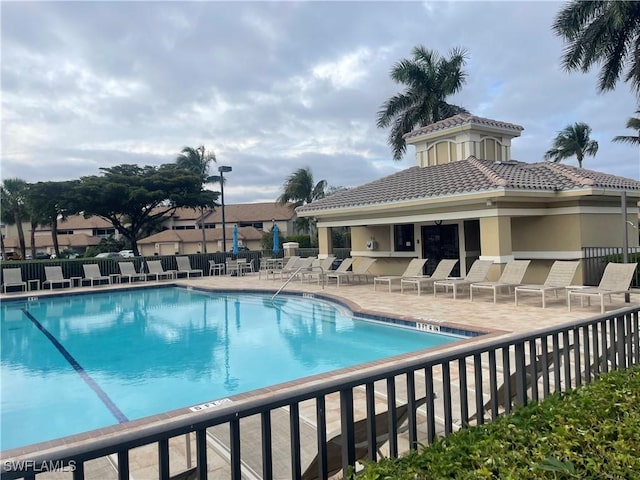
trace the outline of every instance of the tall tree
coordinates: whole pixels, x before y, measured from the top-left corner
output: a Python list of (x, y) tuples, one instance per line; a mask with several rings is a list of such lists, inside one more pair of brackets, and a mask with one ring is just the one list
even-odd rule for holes
[(29, 185), (27, 200), (32, 221), (36, 221), (40, 225), (47, 225), (51, 226), (51, 232), (54, 249), (56, 255), (59, 259), (61, 255), (58, 239), (58, 221), (67, 217), (69, 208), (70, 199), (68, 198), (79, 181), (75, 180), (74, 181), (48, 182), (39, 182)]
[(587, 73), (593, 65), (602, 65), (599, 73), (598, 90), (602, 92), (612, 90), (623, 74), (625, 82), (630, 82), (632, 90), (640, 98), (640, 1), (594, 0), (590, 1), (572, 0), (557, 15), (552, 27), (556, 34), (564, 39), (566, 45), (562, 59), (562, 65), (567, 71), (580, 70)]
[(109, 168), (101, 168), (103, 175), (82, 177), (74, 192), (76, 202), (74, 212), (84, 212), (85, 216), (96, 215), (109, 221), (130, 243), (135, 255), (139, 254), (137, 242), (142, 232), (151, 224), (180, 207), (196, 208), (213, 203), (216, 193), (202, 190), (201, 176), (179, 168), (174, 164), (167, 164), (156, 167), (125, 164)]
[[(283, 186), (283, 192), (277, 200), (280, 204), (284, 205), (290, 202), (293, 209), (305, 204), (324, 197), (327, 183), (324, 179), (314, 183), (313, 175), (309, 167), (305, 167), (297, 170), (288, 176)], [(313, 222), (309, 217), (296, 219), (296, 230), (310, 233), (313, 228)]]
[[(10, 178), (4, 180), (0, 191), (0, 210), (2, 221), (9, 225), (16, 224), (20, 249), (22, 258), (26, 258), (26, 247), (22, 222), (27, 218), (27, 212), (25, 202), (28, 186), (27, 182), (18, 178)], [(5, 257), (3, 251), (3, 258)]]
[(595, 156), (598, 150), (598, 142), (589, 138), (592, 131), (591, 127), (582, 122), (578, 122), (568, 126), (558, 133), (553, 143), (552, 148), (547, 151), (544, 156), (545, 160), (549, 160), (555, 162), (560, 162), (568, 158), (575, 156), (577, 159), (579, 167), (582, 168), (582, 163), (585, 156)]
[(403, 92), (393, 96), (382, 105), (377, 115), (377, 127), (384, 128), (391, 126), (388, 142), (392, 148), (394, 160), (400, 161), (406, 149), (406, 144), (403, 135), (415, 129), (444, 119), (460, 113), (468, 113), (466, 109), (446, 102), (447, 97), (459, 92), (466, 80), (467, 73), (463, 70), (467, 57), (466, 51), (459, 48), (451, 50), (448, 58), (442, 57), (435, 51), (429, 50), (422, 46), (415, 46), (412, 51), (413, 59), (403, 59), (394, 65), (391, 71), (391, 77), (395, 82), (406, 86)]
[[(636, 117), (630, 117), (626, 124), (627, 129), (632, 129), (636, 131), (636, 135), (618, 136), (614, 137), (613, 140), (614, 142), (623, 143), (628, 143), (632, 145), (640, 145), (640, 118)], [(640, 110), (637, 110), (636, 113), (640, 115)]]
[[(204, 145), (194, 149), (191, 147), (184, 147), (176, 159), (176, 165), (180, 168), (186, 170), (195, 174), (200, 175), (202, 185), (204, 190), (207, 184), (220, 183), (221, 177), (216, 175), (212, 176), (209, 175), (211, 164), (217, 161), (214, 153), (206, 150)], [(202, 235), (203, 252), (207, 254), (207, 248), (205, 230), (205, 211), (206, 207), (212, 208), (218, 205), (215, 201), (218, 197), (218, 192), (214, 192), (216, 195), (213, 202), (209, 205), (204, 205), (200, 207), (200, 216)]]

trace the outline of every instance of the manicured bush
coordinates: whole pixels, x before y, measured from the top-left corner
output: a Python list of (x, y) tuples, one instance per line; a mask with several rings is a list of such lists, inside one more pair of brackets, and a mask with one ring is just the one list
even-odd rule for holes
[(571, 391), (553, 395), (540, 403), (533, 403), (519, 409), (513, 414), (484, 425), (463, 429), (426, 447), (397, 459), (383, 459), (376, 463), (368, 464), (363, 472), (355, 477), (359, 480), (494, 479), (532, 480), (543, 479), (640, 479), (640, 367), (606, 374), (592, 384)]

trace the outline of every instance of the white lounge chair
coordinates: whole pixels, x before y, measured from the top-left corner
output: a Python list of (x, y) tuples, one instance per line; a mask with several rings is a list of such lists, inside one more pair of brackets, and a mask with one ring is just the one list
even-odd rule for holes
[(476, 260), (471, 267), (466, 276), (462, 279), (450, 279), (435, 281), (433, 284), (434, 296), (437, 295), (437, 286), (444, 287), (446, 292), (450, 286), (453, 290), (453, 299), (455, 300), (457, 296), (457, 292), (458, 288), (468, 286), (473, 283), (481, 282), (485, 281), (490, 267), (494, 262), (490, 260)]
[(307, 280), (310, 282), (315, 279), (319, 285), (320, 283), (326, 273), (330, 271), (332, 265), (336, 257), (331, 255), (323, 259), (316, 260), (318, 264), (312, 265), (312, 270), (307, 272), (303, 273), (303, 280)]
[(545, 281), (542, 285), (522, 285), (515, 287), (515, 305), (518, 305), (518, 295), (524, 293), (529, 293), (540, 294), (542, 298), (542, 308), (546, 308), (546, 292), (554, 292), (557, 299), (558, 295), (558, 291), (563, 291), (571, 284), (580, 261), (555, 261), (551, 268)]
[(3, 289), (4, 293), (7, 293), (7, 287), (21, 287), (21, 290), (27, 291), (27, 282), (23, 281), (22, 277), (21, 268), (5, 268), (2, 270), (3, 284)]
[(171, 279), (175, 278), (176, 270), (169, 270), (165, 271), (160, 260), (154, 260), (152, 261), (147, 261), (148, 272), (146, 275), (147, 279), (151, 278), (155, 278), (156, 280), (167, 279)]
[(410, 278), (405, 278), (401, 279), (401, 293), (404, 293), (404, 289), (405, 285), (411, 285), (417, 289), (418, 296), (419, 294), (420, 296), (422, 287), (431, 287), (433, 283), (438, 280), (444, 280), (448, 278), (458, 261), (457, 259), (443, 259), (438, 264), (432, 274), (429, 276)]
[(291, 257), (280, 259), (267, 259), (261, 262), (259, 273), (259, 278), (261, 278), (262, 274), (265, 274), (267, 279), (269, 279), (269, 275), (271, 275), (275, 281), (276, 276), (281, 270), (290, 268), (297, 262), (300, 257), (298, 256), (291, 256)]
[(45, 275), (46, 279), (43, 283), (43, 288), (44, 290), (48, 284), (50, 289), (53, 289), (54, 285), (59, 284), (64, 288), (66, 284), (66, 286), (71, 287), (72, 283), (71, 279), (64, 278), (61, 267), (59, 266), (45, 266)]
[(135, 270), (135, 266), (133, 262), (118, 262), (120, 273), (120, 283), (122, 283), (122, 280), (126, 278), (129, 283), (139, 279), (144, 280), (146, 279), (146, 275), (143, 273), (139, 273)]
[(340, 264), (336, 270), (332, 270), (325, 273), (325, 281), (328, 282), (331, 278), (335, 278), (339, 285), (339, 279), (341, 275), (348, 273), (349, 269), (353, 266), (353, 259), (349, 257), (344, 259)]
[(302, 278), (302, 272), (306, 272), (310, 271), (312, 265), (315, 260), (315, 257), (307, 257), (303, 258), (298, 258), (296, 262), (289, 268), (284, 268), (278, 272), (281, 280), (288, 278), (294, 275)]
[(591, 297), (595, 297), (599, 298), (601, 306), (601, 313), (605, 313), (604, 299), (608, 296), (611, 303), (611, 294), (619, 294), (628, 293), (633, 276), (637, 267), (637, 263), (608, 263), (603, 274), (601, 281), (597, 287), (572, 290), (568, 291), (567, 299), (569, 312), (571, 309), (571, 297), (580, 297), (582, 302), (585, 296), (589, 301)]
[(352, 282), (363, 277), (367, 280), (369, 276), (373, 276), (369, 272), (370, 267), (375, 263), (376, 259), (370, 258), (358, 258), (357, 261), (353, 258), (351, 266), (351, 271), (341, 272), (337, 270), (333, 272), (329, 272), (327, 275), (327, 281), (331, 278), (336, 278), (337, 286), (339, 287), (343, 281)]
[(391, 275), (374, 277), (374, 292), (376, 288), (377, 283), (387, 283), (389, 292), (392, 290), (392, 284), (396, 283), (400, 285), (402, 279), (405, 279), (419, 277), (423, 277), (422, 272), (427, 259), (421, 259), (417, 258), (411, 260), (404, 271), (401, 275)]
[(192, 269), (190, 262), (189, 257), (183, 256), (179, 256), (181, 257), (176, 257), (176, 261), (178, 269), (176, 275), (179, 276), (182, 274), (186, 275), (187, 279), (194, 275), (203, 276), (203, 270), (199, 269)]
[(80, 281), (82, 286), (85, 282), (89, 282), (92, 287), (97, 283), (105, 282), (110, 283), (110, 277), (102, 275), (98, 264), (83, 264), (84, 277)]
[(487, 289), (493, 291), (493, 302), (496, 303), (497, 299), (497, 291), (507, 288), (510, 295), (511, 289), (521, 284), (523, 278), (530, 263), (530, 260), (512, 260), (507, 263), (503, 272), (497, 282), (482, 282), (472, 283), (470, 286), (470, 298), (472, 302), (474, 289), (479, 290)]

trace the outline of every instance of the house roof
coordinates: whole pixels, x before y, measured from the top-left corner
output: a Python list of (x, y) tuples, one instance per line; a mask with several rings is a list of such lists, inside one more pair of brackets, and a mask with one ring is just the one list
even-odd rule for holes
[[(290, 220), (295, 214), (294, 210), (290, 208), (290, 204), (283, 205), (276, 202), (266, 202), (262, 203), (238, 204), (225, 204), (225, 222), (231, 223), (248, 222), (267, 222), (273, 220), (279, 221)], [(210, 213), (206, 218), (207, 223), (222, 223), (221, 209), (217, 208), (214, 212)]]
[(483, 127), (487, 127), (513, 131), (517, 135), (524, 130), (522, 126), (510, 123), (495, 120), (468, 114), (459, 114), (414, 130), (403, 135), (403, 139), (408, 139), (447, 129), (468, 125), (473, 125)]
[[(99, 245), (101, 238), (84, 234), (62, 234), (58, 236), (58, 243), (61, 249), (76, 247), (87, 247), (97, 245)], [(34, 235), (36, 249), (39, 248), (53, 247), (53, 241), (51, 235)], [(19, 249), (19, 239), (16, 237), (7, 237), (5, 240), (5, 246), (8, 248)], [(31, 245), (29, 236), (25, 236), (25, 241), (29, 249)]]
[[(138, 245), (148, 244), (173, 242), (184, 243), (193, 243), (202, 241), (202, 230), (198, 229), (191, 229), (187, 230), (166, 230), (139, 240)], [(238, 238), (243, 241), (256, 240), (260, 240), (265, 233), (253, 227), (238, 227)], [(205, 229), (206, 241), (214, 241), (222, 239), (222, 229), (214, 228), (216, 229)], [(232, 239), (233, 232), (233, 228), (226, 228), (226, 237), (228, 241)]]
[(640, 191), (640, 182), (635, 180), (604, 173), (551, 162), (527, 163), (514, 161), (500, 162), (481, 160), (472, 156), (464, 160), (427, 167), (413, 167), (355, 188), (337, 193), (298, 208), (296, 213), (301, 214), (345, 208), (368, 206), (481, 192), (512, 190), (550, 192), (577, 190), (590, 187), (595, 188), (620, 189)]
[[(82, 215), (71, 215), (63, 220), (59, 220), (57, 226), (58, 230), (76, 230), (80, 229), (107, 228), (114, 228), (111, 222), (97, 216), (91, 216), (86, 218)], [(51, 226), (39, 226), (37, 230), (40, 231), (51, 231)]]

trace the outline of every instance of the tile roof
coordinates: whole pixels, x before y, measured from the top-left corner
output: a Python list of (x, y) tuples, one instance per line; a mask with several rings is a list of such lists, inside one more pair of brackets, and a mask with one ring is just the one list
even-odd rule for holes
[[(265, 202), (263, 203), (237, 204), (225, 204), (225, 222), (235, 223), (244, 222), (269, 222), (273, 219), (277, 221), (290, 220), (294, 215), (294, 210), (287, 205), (282, 205), (276, 202)], [(221, 223), (221, 209), (217, 208), (214, 212), (206, 217), (206, 223)]]
[(440, 165), (425, 167), (412, 167), (361, 186), (340, 192), (298, 208), (297, 214), (336, 209), (378, 205), (407, 201), (433, 198), (495, 190), (514, 190), (550, 192), (575, 190), (590, 187), (621, 189), (640, 191), (640, 182), (635, 180), (604, 173), (551, 162), (527, 163), (515, 161), (499, 162), (478, 159), (472, 156), (464, 160)]
[[(189, 230), (166, 230), (139, 240), (137, 244), (148, 244), (168, 242), (172, 242), (193, 243), (202, 241), (202, 230), (198, 229), (191, 229)], [(261, 239), (264, 233), (252, 227), (238, 227), (238, 238), (244, 241)], [(216, 228), (214, 229), (206, 229), (205, 233), (207, 241), (214, 241), (222, 239), (222, 229)], [(233, 227), (225, 228), (227, 241), (231, 241), (232, 237)], [(225, 207), (225, 221), (226, 219), (226, 205)]]
[(425, 126), (412, 131), (404, 135), (403, 138), (407, 139), (455, 127), (466, 125), (475, 125), (483, 127), (491, 127), (513, 131), (517, 135), (524, 130), (522, 126), (510, 123), (498, 121), (469, 114), (459, 114), (448, 118)]
[[(75, 230), (101, 228), (114, 228), (111, 222), (97, 216), (91, 216), (86, 218), (82, 215), (71, 215), (63, 220), (59, 220), (57, 228), (60, 230)], [(51, 231), (51, 226), (38, 226), (38, 231)]]
[[(98, 245), (100, 241), (100, 237), (92, 236), (84, 234), (61, 234), (57, 236), (60, 249), (62, 250), (69, 247), (86, 247)], [(53, 241), (51, 235), (43, 235), (39, 234), (34, 236), (36, 248), (44, 248), (49, 247), (53, 248)], [(5, 240), (5, 246), (9, 248), (19, 249), (19, 241), (18, 237), (7, 237)], [(30, 247), (30, 236), (26, 235), (25, 240), (28, 250)]]

